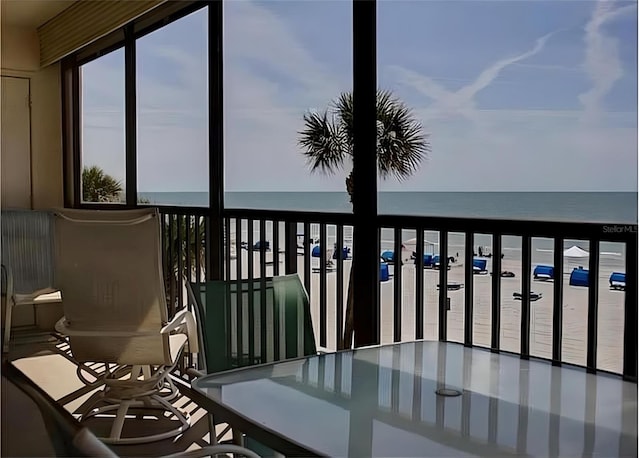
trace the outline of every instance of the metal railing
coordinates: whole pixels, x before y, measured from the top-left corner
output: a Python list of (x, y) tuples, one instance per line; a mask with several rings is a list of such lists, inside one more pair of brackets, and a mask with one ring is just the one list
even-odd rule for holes
[[(467, 346), (480, 345), (495, 351), (517, 353), (523, 358), (540, 357), (556, 364), (573, 364), (587, 369), (622, 374), (626, 379), (637, 380), (637, 227), (600, 224), (380, 215), (375, 223), (381, 236), (375, 249), (380, 252), (383, 245), (394, 253), (402, 253), (406, 238), (413, 233), (416, 246), (409, 261), (396, 254), (388, 265), (393, 270), (390, 279), (379, 284), (385, 291), (374, 313), (379, 313), (381, 325), (378, 335), (380, 342), (410, 340), (423, 338), (458, 341)], [(337, 349), (343, 332), (350, 259), (358, 253), (350, 253), (353, 218), (352, 214), (232, 209), (224, 209), (224, 279), (254, 278), (298, 272), (310, 296), (316, 338), (320, 346)], [(161, 208), (164, 222), (163, 236), (170, 314), (184, 305), (180, 279), (184, 273), (195, 281), (205, 280), (210, 222), (207, 208)], [(626, 289), (613, 295), (614, 307), (599, 308), (602, 297), (600, 283), (602, 243), (619, 243), (623, 248)], [(532, 281), (532, 243), (542, 238), (551, 247), (548, 251), (553, 266), (552, 295), (550, 311), (536, 303), (537, 297), (525, 293), (538, 283)], [(565, 284), (564, 241), (579, 240), (589, 244), (588, 279), (585, 303), (574, 299), (576, 287)], [(490, 268), (483, 277), (474, 274), (475, 245), (478, 236), (491, 241)], [(618, 336), (618, 342), (608, 349), (609, 363), (598, 363), (599, 324), (613, 316), (617, 322), (608, 325), (610, 335)], [(502, 259), (506, 241), (514, 244), (515, 237), (521, 256), (517, 259)], [(519, 265), (520, 278), (503, 278), (503, 264)], [(519, 290), (520, 298), (507, 303), (503, 293), (506, 284)], [(585, 323), (577, 323), (564, 312), (581, 307)], [(438, 269), (424, 265), (426, 251), (440, 259)], [(449, 276), (463, 279), (461, 291), (450, 290)], [(427, 238), (436, 236), (438, 249), (428, 250)], [(448, 251), (452, 247), (457, 250), (455, 257)]]

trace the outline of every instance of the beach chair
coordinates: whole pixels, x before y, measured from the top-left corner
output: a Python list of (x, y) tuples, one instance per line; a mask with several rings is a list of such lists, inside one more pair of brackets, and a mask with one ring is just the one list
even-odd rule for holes
[(626, 274), (619, 272), (613, 272), (610, 276), (609, 281), (611, 289), (616, 290), (620, 290), (624, 291), (626, 288)]
[[(112, 416), (113, 422), (109, 437), (100, 437), (104, 442), (114, 444), (131, 444), (155, 441), (177, 436), (189, 427), (189, 417), (170, 404), (160, 393), (187, 344), (190, 352), (198, 352), (197, 332), (193, 315), (184, 309), (168, 320), (165, 287), (161, 262), (161, 242), (159, 212), (155, 209), (110, 211), (65, 209), (55, 211), (55, 285), (62, 291), (64, 316), (56, 325), (57, 331), (68, 337), (73, 358), (81, 365), (87, 363), (105, 363), (107, 368), (100, 381), (105, 387), (86, 408), (81, 417), (83, 421), (92, 417)], [(167, 412), (175, 419), (170, 430), (140, 437), (121, 437), (128, 411), (139, 407), (159, 411), (157, 418), (164, 417)], [(105, 406), (95, 407), (102, 401), (106, 402)]]
[(572, 286), (579, 286), (588, 287), (589, 277), (589, 271), (581, 268), (574, 268), (570, 274), (569, 285)]
[(545, 265), (537, 265), (534, 270), (533, 275), (535, 280), (552, 280), (554, 277), (554, 267)]
[(487, 267), (487, 260), (485, 259), (479, 259), (475, 258), (477, 259), (473, 259), (473, 273), (476, 274), (487, 274), (488, 272), (486, 265)]
[(1, 216), (2, 236), (2, 284), (4, 312), (4, 320), (3, 353), (8, 352), (10, 340), (13, 314), (16, 307), (31, 306), (42, 304), (53, 304), (61, 302), (61, 293), (53, 287), (53, 221), (51, 212), (31, 210), (2, 210)]

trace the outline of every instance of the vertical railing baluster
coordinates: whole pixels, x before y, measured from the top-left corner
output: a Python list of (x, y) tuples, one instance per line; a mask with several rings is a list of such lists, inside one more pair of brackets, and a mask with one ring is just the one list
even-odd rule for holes
[(209, 266), (211, 266), (211, 251), (209, 248), (210, 243), (212, 243), (212, 236), (213, 232), (211, 227), (212, 221), (210, 214), (208, 214), (204, 220), (205, 241), (204, 248), (205, 251), (204, 256), (204, 271), (206, 280), (212, 280), (212, 273), (209, 269)]
[(224, 278), (227, 282), (231, 280), (231, 218), (227, 217), (224, 220), (225, 227), (224, 231), (225, 243), (224, 249), (225, 261)]
[(522, 265), (521, 269), (522, 275), (521, 284), (522, 288), (521, 311), (521, 327), (520, 338), (521, 358), (528, 359), (530, 350), (530, 296), (531, 288), (530, 284), (531, 280), (531, 236), (527, 235), (522, 235)]
[(248, 267), (247, 276), (248, 279), (253, 280), (254, 276), (254, 265), (253, 246), (254, 242), (253, 233), (253, 219), (247, 219), (247, 250), (248, 254), (247, 259), (247, 269)]
[(320, 321), (319, 325), (320, 329), (320, 346), (326, 347), (327, 335), (327, 293), (326, 289), (327, 285), (327, 263), (331, 260), (331, 256), (328, 261), (326, 258), (327, 246), (326, 242), (327, 232), (326, 223), (320, 223), (320, 243), (319, 247), (320, 251), (319, 289), (319, 311)]
[(162, 264), (163, 272), (165, 279), (169, 271), (168, 253), (168, 238), (167, 223), (166, 223), (168, 216), (166, 213), (162, 212), (160, 213), (161, 231), (161, 235), (162, 257)]
[(393, 258), (394, 272), (394, 288), (393, 303), (394, 323), (393, 334), (394, 342), (398, 342), (402, 340), (402, 232), (401, 228), (397, 227), (394, 230), (394, 254)]
[(440, 259), (439, 272), (439, 283), (444, 286), (439, 289), (439, 341), (447, 341), (447, 321), (448, 297), (448, 291), (446, 286), (448, 283), (447, 275), (448, 263), (447, 255), (448, 249), (448, 231), (440, 231), (440, 240), (439, 255)]
[(248, 280), (247, 285), (248, 303), (248, 326), (247, 330), (248, 336), (248, 361), (251, 365), (255, 358), (255, 320), (254, 297), (254, 286), (253, 282), (254, 278), (254, 258), (253, 247), (254, 243), (253, 232), (253, 219), (247, 219), (247, 230), (248, 246), (247, 244), (248, 256), (247, 264), (248, 270)]
[(201, 271), (201, 257), (203, 252), (201, 232), (203, 221), (202, 217), (195, 215), (195, 228), (194, 233), (195, 241), (195, 282), (199, 284), (201, 281), (202, 272)]
[(492, 236), (492, 249), (494, 253), (492, 260), (492, 275), (491, 320), (491, 350), (497, 353), (500, 349), (501, 303), (501, 289), (502, 235), (495, 232)]
[(278, 276), (280, 272), (279, 266), (280, 252), (280, 245), (279, 240), (280, 234), (279, 230), (280, 222), (275, 220), (272, 223), (272, 232), (273, 238), (272, 257), (273, 265), (272, 263), (273, 276)]
[(341, 224), (337, 224), (336, 231), (336, 249), (338, 250), (338, 254), (336, 262), (336, 349), (341, 348), (341, 344), (343, 332), (344, 312), (344, 265), (343, 261), (344, 253), (344, 226)]
[(260, 246), (259, 251), (259, 272), (260, 278), (266, 278), (266, 244), (267, 242), (265, 238), (266, 236), (266, 220), (261, 218), (259, 221), (259, 235), (258, 242)]
[(261, 218), (259, 223), (260, 257), (260, 289), (261, 293), (259, 294), (260, 300), (260, 314), (258, 330), (260, 338), (260, 356), (263, 363), (267, 361), (267, 312), (266, 295), (264, 292), (266, 288), (266, 219)]
[(304, 222), (304, 258), (303, 262), (304, 264), (304, 285), (311, 301), (312, 294), (311, 285), (311, 244), (309, 243), (310, 233), (310, 222)]
[(187, 218), (183, 215), (176, 215), (177, 221), (177, 244), (178, 248), (177, 253), (177, 265), (176, 286), (178, 306), (178, 309), (182, 309), (183, 305), (182, 283), (181, 279), (183, 275), (184, 269), (185, 248), (183, 232), (185, 228), (184, 224)]
[[(473, 247), (474, 243), (474, 233), (467, 231), (465, 234), (465, 283), (464, 287), (465, 291), (465, 304), (464, 308), (465, 312), (464, 321), (464, 346), (471, 346), (473, 341), (473, 310), (474, 290), (473, 286), (474, 280), (473, 276), (474, 267), (473, 263), (474, 257)], [(439, 287), (447, 289), (447, 285), (442, 285)]]
[(424, 339), (424, 230), (422, 227), (418, 227), (416, 233), (416, 248), (415, 271), (416, 276), (415, 301), (415, 335), (416, 339)]
[(624, 334), (623, 377), (628, 380), (637, 381), (638, 351), (638, 286), (637, 282), (638, 274), (638, 248), (637, 231), (630, 235), (625, 247), (625, 270), (626, 280), (624, 306)]
[(597, 364), (597, 335), (598, 313), (598, 290), (599, 268), (599, 257), (600, 247), (598, 239), (592, 238), (589, 242), (589, 263), (588, 286), (588, 306), (587, 329), (587, 372), (595, 372)]
[[(236, 291), (236, 300), (235, 304), (230, 301), (228, 306), (235, 308), (236, 320), (236, 357), (240, 362), (243, 356), (244, 340), (243, 332), (244, 328), (244, 319), (243, 280), (244, 276), (242, 270), (243, 266), (242, 259), (242, 219), (235, 218), (236, 244), (236, 281), (235, 285)], [(227, 288), (230, 292), (233, 285), (228, 285)], [(247, 260), (250, 254), (247, 246)], [(229, 355), (229, 361), (231, 361), (231, 353)], [(250, 334), (250, 322), (248, 334)], [(228, 350), (231, 352), (231, 345)], [(247, 311), (247, 317), (249, 316)]]
[(192, 216), (188, 214), (185, 215), (186, 231), (185, 237), (186, 251), (185, 270), (183, 274), (182, 273), (183, 277), (182, 281), (191, 281), (192, 265), (193, 261), (192, 256), (192, 235), (191, 231), (192, 225)]
[(298, 262), (297, 223), (288, 221), (285, 224), (285, 274), (290, 274), (298, 272)]
[(175, 271), (176, 267), (174, 251), (174, 242), (173, 223), (173, 219), (174, 215), (169, 215), (168, 233), (169, 253), (169, 268), (167, 272), (169, 280), (169, 308), (168, 312), (170, 317), (173, 317), (175, 313), (175, 299), (176, 295), (175, 286)]
[[(236, 280), (240, 281), (243, 277), (242, 268), (243, 263), (242, 262), (242, 219), (238, 218), (235, 218), (236, 254)], [(240, 287), (240, 283), (238, 283), (238, 287)]]
[(562, 332), (563, 310), (563, 295), (564, 273), (564, 261), (563, 250), (564, 240), (561, 236), (554, 238), (554, 277), (552, 331), (552, 363), (555, 365), (560, 365), (562, 361)]

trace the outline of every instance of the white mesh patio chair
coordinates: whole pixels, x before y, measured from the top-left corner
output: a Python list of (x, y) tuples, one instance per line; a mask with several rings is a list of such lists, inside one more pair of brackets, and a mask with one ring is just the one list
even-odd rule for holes
[[(189, 427), (189, 417), (172, 406), (161, 392), (187, 343), (189, 352), (198, 353), (197, 333), (192, 314), (186, 310), (179, 311), (169, 323), (161, 258), (160, 216), (156, 209), (110, 211), (106, 210), (75, 210), (65, 209), (54, 211), (55, 245), (55, 284), (62, 291), (64, 316), (56, 325), (56, 330), (68, 337), (73, 357), (78, 363), (108, 363), (103, 377), (104, 387), (95, 403), (87, 406), (81, 417), (82, 422), (92, 417), (114, 414), (110, 435), (101, 438), (105, 443), (122, 444), (150, 442), (176, 436)], [(129, 408), (149, 408), (171, 413), (180, 426), (161, 433), (140, 437), (123, 437), (123, 427)], [(98, 406), (99, 401), (104, 401), (106, 405)]]
[[(38, 411), (42, 420), (41, 426), (45, 428), (45, 433), (37, 436), (48, 438), (49, 443), (41, 445), (40, 451), (54, 452), (56, 456), (65, 456), (117, 458), (117, 454), (101, 442), (88, 428), (84, 427), (67, 411), (16, 367), (6, 360), (2, 367), (2, 377), (6, 378), (8, 383), (28, 396), (36, 409), (30, 408), (26, 415), (32, 415), (34, 410)], [(259, 455), (249, 449), (231, 444), (218, 444), (163, 456), (159, 458), (196, 458), (221, 455), (245, 456), (249, 458), (259, 458)], [(34, 430), (28, 433), (34, 435)]]
[(51, 212), (35, 210), (6, 210), (1, 211), (2, 241), (2, 287), (5, 298), (4, 331), (2, 352), (7, 353), (9, 349), (14, 308), (20, 306), (35, 305), (61, 302), (61, 295), (53, 286), (53, 221)]

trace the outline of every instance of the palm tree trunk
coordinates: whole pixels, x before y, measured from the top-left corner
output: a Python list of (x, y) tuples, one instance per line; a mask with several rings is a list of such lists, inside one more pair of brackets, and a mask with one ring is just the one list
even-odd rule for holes
[(338, 350), (350, 349), (352, 346), (354, 330), (354, 315), (353, 310), (354, 302), (353, 289), (354, 280), (353, 271), (351, 268), (348, 287), (347, 303), (345, 323), (343, 338), (341, 342), (341, 348)]
[[(353, 295), (354, 287), (353, 264), (350, 271), (348, 289), (346, 314), (343, 338), (341, 342), (341, 349), (349, 349), (352, 347), (354, 330), (354, 297)], [(347, 191), (350, 197), (350, 202), (353, 203), (353, 172), (351, 172), (345, 180)]]

